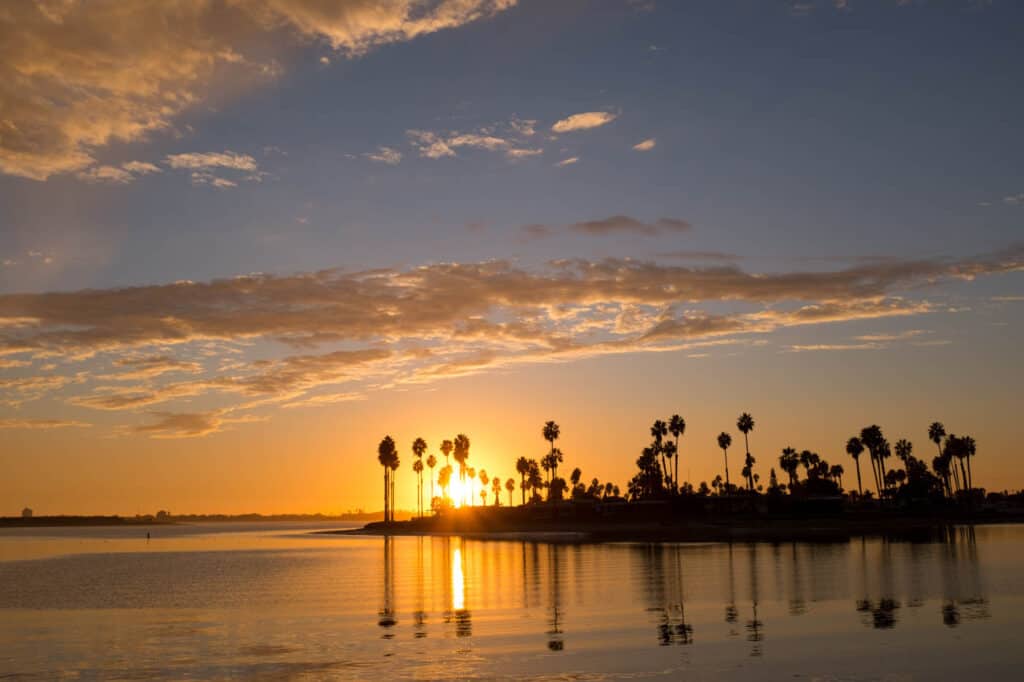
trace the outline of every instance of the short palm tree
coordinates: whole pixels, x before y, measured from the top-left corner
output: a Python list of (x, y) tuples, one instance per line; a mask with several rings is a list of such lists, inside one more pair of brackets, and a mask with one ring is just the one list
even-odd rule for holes
[(662, 480), (666, 482), (669, 478), (663, 447), (663, 441), (668, 433), (668, 427), (665, 421), (658, 419), (652, 425), (650, 431), (651, 435), (654, 439), (653, 447), (656, 455), (660, 455), (660, 460), (662, 471)]
[(509, 497), (509, 507), (513, 507), (513, 495), (515, 488), (515, 482), (513, 478), (508, 478), (505, 482), (505, 487), (508, 493)]
[(897, 457), (904, 463), (905, 469), (912, 454), (913, 447), (911, 442), (905, 439), (899, 439), (894, 447), (894, 451)]
[(729, 475), (727, 450), (731, 445), (732, 441), (731, 437), (727, 432), (723, 432), (718, 435), (717, 440), (718, 445), (723, 451), (725, 467), (725, 480), (726, 490), (729, 490)]
[(829, 474), (832, 478), (837, 480), (840, 489), (841, 491), (843, 487), (842, 482), (842, 477), (844, 473), (844, 469), (841, 464), (837, 464), (830, 467)]
[(494, 506), (499, 506), (500, 500), (500, 493), (503, 485), (501, 479), (498, 477), (494, 477), (492, 480), (492, 490), (495, 497)]
[(447, 439), (442, 441), (440, 448), (445, 458), (445, 464), (448, 465), (449, 463), (449, 456), (453, 450), (454, 446), (453, 441)]
[(468, 467), (465, 472), (469, 482), (469, 490), (466, 494), (468, 495), (468, 502), (471, 506), (475, 504), (475, 496), (476, 490), (475, 486), (476, 482), (476, 469), (473, 467)]

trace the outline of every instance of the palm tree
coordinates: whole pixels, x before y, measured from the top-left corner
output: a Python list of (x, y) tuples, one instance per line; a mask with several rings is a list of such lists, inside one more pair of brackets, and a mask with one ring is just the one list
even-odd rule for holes
[(422, 472), (424, 468), (424, 462), (420, 459), (416, 459), (413, 464), (413, 471), (417, 474), (418, 478), (417, 490), (418, 492), (418, 514), (421, 518), (423, 515), (422, 486)]
[(442, 490), (444, 495), (444, 499), (447, 504), (451, 502), (448, 492), (453, 471), (452, 467), (449, 465), (445, 465), (439, 470), (438, 479), (438, 483)]
[(717, 440), (718, 445), (723, 451), (725, 465), (726, 485), (726, 490), (729, 490), (729, 474), (728, 465), (727, 450), (731, 445), (732, 440), (730, 434), (723, 432), (718, 435)]
[(513, 495), (515, 487), (515, 482), (513, 478), (510, 478), (505, 481), (505, 487), (509, 495), (509, 507), (513, 507)]
[(973, 480), (971, 468), (971, 459), (975, 456), (976, 450), (976, 442), (974, 438), (970, 436), (963, 436), (962, 441), (963, 447), (967, 464), (967, 486), (968, 490), (973, 490)]
[(941, 443), (946, 434), (944, 426), (941, 422), (935, 421), (928, 428), (928, 438), (935, 443), (940, 458), (942, 455)]
[(418, 477), (418, 503), (419, 507), (418, 512), (421, 517), (423, 510), (422, 499), (422, 472), (424, 467), (422, 460), (424, 454), (427, 449), (427, 444), (423, 438), (417, 437), (412, 444), (412, 450), (416, 459), (413, 468)]
[(528, 459), (522, 456), (516, 461), (516, 471), (520, 474), (521, 478), (522, 504), (526, 503), (525, 499), (526, 485), (526, 478), (529, 472), (530, 467), (530, 463)]
[(660, 460), (662, 471), (662, 476), (663, 480), (668, 480), (669, 476), (666, 464), (663, 447), (663, 439), (668, 433), (668, 427), (665, 421), (659, 419), (655, 421), (651, 427), (650, 433), (654, 439), (654, 444), (655, 454), (660, 456)]
[(749, 432), (753, 430), (754, 426), (754, 421), (750, 414), (743, 412), (737, 420), (737, 428), (744, 434), (745, 442), (746, 454), (749, 454), (749, 443), (748, 436)]
[(885, 440), (880, 427), (876, 425), (872, 425), (861, 429), (860, 440), (869, 453), (872, 464), (872, 470), (875, 480), (878, 493), (880, 499), (882, 496), (882, 490), (884, 483), (884, 461), (882, 455), (882, 445)]
[[(543, 427), (542, 432), (543, 438), (550, 443), (550, 452), (552, 456), (554, 455), (555, 449), (554, 442), (560, 437), (560, 427), (553, 421), (547, 421)], [(554, 462), (554, 457), (552, 457), (551, 463), (552, 477), (557, 476), (557, 462)]]
[(679, 485), (678, 475), (679, 467), (679, 439), (685, 433), (686, 425), (684, 418), (677, 414), (673, 414), (669, 420), (669, 431), (675, 438), (675, 468), (673, 478), (673, 483), (674, 489), (678, 491)]
[(453, 449), (454, 445), (452, 441), (447, 439), (442, 441), (440, 448), (442, 452), (445, 457), (445, 464), (448, 465), (449, 463), (449, 456)]
[(829, 470), (829, 475), (834, 479), (838, 479), (838, 484), (841, 491), (843, 487), (842, 482), (842, 477), (844, 473), (844, 469), (841, 464), (831, 465), (831, 467)]
[[(663, 456), (668, 460), (668, 470), (672, 469), (673, 458), (677, 460), (677, 447), (675, 442), (669, 441), (662, 444), (662, 450)], [(670, 473), (669, 477), (665, 479), (670, 491), (674, 493), (677, 486)]]
[[(486, 489), (489, 483), (490, 479), (485, 469), (481, 469), (479, 472), (479, 479), (481, 483), (482, 487), (482, 491), (486, 496)], [(486, 506), (486, 501), (484, 503)], [(486, 498), (482, 498), (485, 500)]]
[(466, 475), (469, 481), (469, 490), (467, 494), (468, 496), (468, 502), (471, 506), (475, 504), (474, 498), (476, 491), (475, 487), (476, 479), (476, 470), (473, 466), (466, 469)]
[(855, 461), (858, 485), (858, 495), (863, 496), (861, 480), (861, 475), (859, 465), (859, 456), (864, 452), (864, 447), (860, 439), (856, 437), (851, 437), (846, 444), (846, 451)]
[[(453, 444), (454, 458), (460, 467), (459, 472), (460, 480), (463, 484), (463, 492), (465, 492), (466, 465), (466, 461), (469, 456), (470, 442), (469, 438), (464, 434), (460, 434), (456, 436)], [(444, 451), (445, 445), (445, 441), (442, 444), (442, 451)]]
[(894, 446), (895, 455), (904, 463), (904, 468), (906, 469), (908, 461), (912, 454), (913, 447), (911, 442), (905, 439), (900, 439)]
[(391, 478), (390, 485), (390, 494), (391, 504), (390, 513), (392, 522), (394, 521), (395, 505), (396, 505), (395, 498), (396, 472), (399, 465), (399, 457), (396, 449), (395, 454), (390, 464), (390, 468), (391, 472), (390, 477)]
[(526, 481), (528, 487), (532, 490), (534, 495), (537, 495), (544, 486), (544, 482), (540, 473), (540, 466), (536, 460), (532, 459), (529, 462), (529, 469)]
[(780, 468), (788, 474), (789, 478), (789, 484), (791, 489), (797, 484), (797, 469), (799, 462), (796, 450), (791, 447), (785, 447), (779, 459)]
[(430, 470), (430, 478), (431, 488), (430, 499), (432, 504), (435, 496), (434, 491), (434, 483), (433, 470), (437, 463), (436, 457), (432, 454), (427, 457), (426, 463)]
[(754, 489), (754, 481), (752, 468), (756, 460), (749, 452), (746, 453), (744, 465), (745, 476), (747, 480), (748, 490), (753, 491)]
[(380, 443), (378, 447), (378, 460), (384, 470), (384, 521), (387, 522), (391, 519), (389, 515), (391, 498), (390, 477), (391, 466), (392, 460), (397, 460), (398, 456), (394, 441), (390, 436), (385, 436)]
[(494, 506), (499, 506), (500, 500), (499, 501), (500, 494), (502, 487), (502, 480), (498, 477), (494, 477), (492, 480), (492, 489), (494, 493), (495, 499)]

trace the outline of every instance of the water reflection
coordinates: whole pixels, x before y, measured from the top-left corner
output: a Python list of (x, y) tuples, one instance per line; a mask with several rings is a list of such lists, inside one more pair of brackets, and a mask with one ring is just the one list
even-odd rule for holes
[[(815, 619), (819, 604), (851, 598), (857, 621), (876, 631), (894, 631), (913, 610), (932, 614), (949, 629), (990, 617), (974, 529), (961, 528), (944, 535), (939, 542), (911, 543), (869, 539), (826, 545), (800, 543), (762, 544), (727, 543), (706, 545), (660, 544), (561, 545), (532, 542), (493, 542), (456, 538), (383, 538), (382, 575), (383, 599), (377, 621), (386, 640), (403, 633), (396, 614), (404, 603), (411, 614), (406, 637), (423, 638), (432, 635), (465, 640), (463, 651), (473, 650), (474, 611), (484, 614), (483, 624), (492, 623), (494, 610), (519, 613), (524, 627), (542, 636), (543, 650), (564, 653), (571, 631), (614, 627), (639, 615), (647, 618), (658, 646), (693, 646), (696, 632), (707, 630), (707, 640), (732, 639), (744, 643), (746, 656), (765, 657), (768, 624), (789, 619)], [(596, 624), (589, 618), (614, 604), (624, 612)], [(706, 618), (710, 608), (719, 614), (717, 621)], [(431, 612), (442, 616), (432, 621)]]

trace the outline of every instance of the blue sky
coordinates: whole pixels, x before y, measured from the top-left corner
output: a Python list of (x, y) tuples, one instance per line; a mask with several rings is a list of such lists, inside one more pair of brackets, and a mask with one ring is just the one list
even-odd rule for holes
[[(218, 4), (138, 5), (115, 14), (116, 3), (57, 8), (25, 2), (0, 17), (0, 79), (0, 111), (13, 112), (0, 132), (0, 356), (6, 398), (0, 417), (23, 447), (45, 449), (72, 426), (98, 451), (107, 437), (129, 445), (152, 437), (209, 440), (299, 418), (281, 402), (335, 394), (332, 419), (378, 408), (388, 390), (448, 390), (470, 395), (487, 377), (530, 394), (543, 375), (588, 370), (591, 382), (636, 392), (646, 381), (621, 364), (621, 352), (639, 367), (659, 359), (711, 392), (717, 375), (739, 383), (754, 367), (811, 395), (831, 392), (833, 376), (891, 382), (895, 367), (907, 385), (932, 387), (914, 396), (913, 416), (927, 412), (937, 366), (977, 392), (950, 399), (949, 413), (977, 418), (1003, 378), (1021, 379), (1015, 352), (1021, 330), (1021, 227), (1024, 214), (1022, 5), (1004, 0), (855, 0), (667, 2), (493, 0), (312, 3), (264, 1), (243, 10)], [(427, 334), (420, 318), (381, 335), (334, 324), (364, 280), (330, 281), (342, 293), (324, 309), (316, 296), (298, 303), (283, 292), (324, 268), (349, 273), (380, 269), (396, 281), (429, 269), (497, 261), (512, 271), (465, 274), (465, 292), (486, 291), (469, 303), (448, 280), (405, 283), (429, 306), (467, 308), (444, 323), (459, 330), (450, 339)], [(398, 353), (349, 381), (336, 373), (296, 378), (288, 359), (359, 349)], [(167, 289), (171, 282), (204, 283), (251, 272), (280, 277), (265, 300), (246, 287), (207, 302), (203, 292)], [(179, 371), (198, 380), (238, 372), (238, 382), (267, 369), (292, 373), (282, 393), (208, 383), (190, 393), (169, 378)], [(641, 289), (624, 293), (592, 268), (614, 258)], [(806, 324), (781, 314), (805, 307), (843, 307), (825, 323)], [(1007, 448), (1013, 429), (987, 423), (977, 439)], [(266, 320), (295, 304), (327, 324)], [(763, 274), (786, 286), (808, 273), (808, 282), (781, 295), (759, 293)], [(516, 338), (468, 327), (480, 321), (520, 325)], [(395, 290), (384, 288), (366, 310), (387, 313)], [(112, 368), (155, 367), (164, 369), (112, 381)], [(108, 394), (156, 398), (96, 408)], [(657, 326), (671, 323), (677, 335), (647, 347)], [(599, 409), (589, 388), (562, 397)], [(54, 374), (67, 378), (41, 389), (22, 380)], [(559, 279), (571, 270), (581, 289), (566, 294)], [(115, 288), (158, 285), (126, 300)], [(678, 300), (640, 293), (678, 286)], [(704, 407), (733, 411), (733, 404), (717, 398)], [(70, 292), (59, 303), (45, 292)], [(820, 437), (841, 440), (830, 426)]]

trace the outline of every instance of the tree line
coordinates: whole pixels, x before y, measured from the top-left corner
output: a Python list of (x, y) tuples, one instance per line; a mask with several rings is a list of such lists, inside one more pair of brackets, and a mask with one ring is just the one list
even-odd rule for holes
[[(974, 438), (947, 433), (943, 423), (933, 422), (926, 433), (938, 450), (930, 465), (914, 456), (912, 442), (901, 438), (892, 446), (878, 425), (866, 426), (845, 443), (845, 452), (854, 462), (857, 491), (844, 492), (842, 464), (831, 464), (814, 451), (786, 446), (778, 457), (778, 468), (787, 479), (782, 483), (773, 465), (764, 484), (755, 457), (751, 454), (750, 437), (756, 424), (752, 416), (744, 411), (736, 420), (736, 428), (743, 436), (744, 453), (739, 484), (731, 482), (728, 454), (734, 438), (725, 430), (716, 437), (716, 447), (722, 451), (722, 471), (710, 483), (703, 481), (696, 486), (678, 478), (686, 420), (678, 414), (654, 421), (649, 431), (651, 440), (636, 460), (637, 473), (629, 480), (624, 498), (617, 485), (594, 478), (585, 482), (580, 468), (574, 468), (567, 479), (558, 474), (565, 456), (556, 443), (562, 433), (556, 421), (546, 421), (540, 434), (548, 444), (548, 452), (539, 459), (520, 457), (516, 460), (521, 505), (575, 499), (639, 501), (683, 496), (748, 495), (837, 496), (847, 494), (851, 499), (940, 498), (951, 500), (975, 497), (983, 493), (973, 487), (971, 461), (977, 452)], [(514, 505), (515, 479), (488, 474), (469, 465), (471, 440), (461, 433), (439, 445), (444, 464), (433, 454), (425, 456), (429, 447), (421, 436), (411, 444), (417, 493), (417, 514), (423, 516), (428, 509), (424, 504), (424, 472), (429, 480), (428, 508), (435, 513), (457, 506), (472, 505), (478, 495), (481, 505), (500, 505), (503, 490), (507, 495), (509, 507)], [(378, 461), (383, 468), (385, 521), (394, 520), (395, 480), (400, 461), (397, 445), (388, 435), (378, 445)], [(869, 490), (864, 490), (860, 459), (866, 452), (869, 469)], [(452, 480), (457, 473), (459, 484), (456, 500), (452, 495)], [(886, 463), (895, 454), (901, 465), (896, 468)]]

